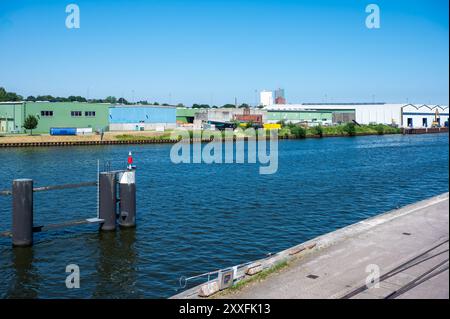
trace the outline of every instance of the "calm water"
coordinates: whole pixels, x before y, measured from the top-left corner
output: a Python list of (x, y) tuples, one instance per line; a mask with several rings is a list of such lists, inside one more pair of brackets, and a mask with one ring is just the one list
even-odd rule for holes
[[(449, 134), (412, 136), (384, 136), (314, 139), (279, 142), (279, 173), (263, 176), (258, 174), (258, 164), (209, 165), (203, 164), (173, 165), (169, 157), (170, 145), (111, 146), (91, 147), (0, 149), (0, 189), (9, 189), (13, 178), (33, 178), (37, 186), (96, 180), (96, 160), (114, 160), (113, 166), (118, 167), (117, 160), (126, 160), (128, 150), (134, 151), (137, 166), (138, 225), (135, 230), (99, 233), (95, 225), (77, 227), (35, 234), (35, 245), (31, 248), (12, 249), (9, 238), (0, 238), (0, 297), (5, 298), (28, 297), (53, 298), (102, 298), (111, 297), (148, 298), (167, 297), (177, 293), (179, 277), (193, 275), (256, 259), (374, 215), (448, 191)], [(35, 193), (35, 224), (49, 224), (75, 219), (96, 217), (96, 198), (95, 187), (72, 190)], [(78, 264), (81, 271), (81, 289), (67, 289), (65, 285), (65, 266), (72, 263)], [(0, 196), (0, 231), (10, 230), (10, 198)]]

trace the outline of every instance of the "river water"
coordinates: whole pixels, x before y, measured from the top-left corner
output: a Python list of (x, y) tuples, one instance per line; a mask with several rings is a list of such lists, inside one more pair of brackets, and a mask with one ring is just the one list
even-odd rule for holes
[[(279, 141), (279, 171), (272, 175), (259, 175), (259, 164), (173, 164), (169, 156), (171, 145), (134, 145), (0, 149), (0, 189), (10, 189), (13, 178), (33, 178), (36, 187), (96, 180), (97, 160), (101, 161), (101, 169), (108, 160), (113, 168), (125, 168), (128, 151), (133, 151), (137, 172), (137, 229), (119, 230), (112, 233), (99, 233), (96, 225), (79, 226), (35, 234), (33, 248), (11, 248), (10, 238), (0, 238), (0, 298), (165, 298), (180, 291), (179, 278), (198, 274), (257, 259), (374, 215), (448, 191), (449, 134), (414, 135), (375, 136), (348, 138), (332, 138)], [(96, 188), (86, 188), (35, 193), (35, 225), (43, 225), (96, 216)], [(11, 228), (11, 197), (0, 196), (0, 232)], [(66, 289), (66, 267), (70, 264), (78, 264), (81, 280), (79, 289)]]

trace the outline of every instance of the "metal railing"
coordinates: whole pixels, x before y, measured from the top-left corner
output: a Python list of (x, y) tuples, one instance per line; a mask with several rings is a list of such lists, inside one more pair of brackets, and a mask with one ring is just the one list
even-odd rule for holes
[[(122, 227), (135, 227), (136, 203), (135, 170), (130, 170), (122, 170), (103, 172), (98, 172), (98, 181), (94, 181), (57, 185), (33, 187), (33, 179), (14, 179), (11, 190), (4, 190), (0, 191), (0, 196), (12, 196), (12, 230), (0, 232), (0, 237), (11, 237), (13, 246), (31, 246), (33, 243), (33, 233), (60, 228), (85, 224), (92, 224), (97, 223), (101, 225), (99, 230), (115, 230), (117, 222)], [(98, 204), (96, 217), (92, 218), (68, 221), (57, 224), (41, 225), (33, 225), (33, 215), (34, 210), (33, 199), (34, 192), (40, 192), (88, 187), (93, 187), (97, 186), (97, 198)], [(119, 189), (120, 199), (117, 195)]]
[[(92, 182), (85, 182), (69, 184), (59, 185), (46, 186), (33, 188), (33, 192), (38, 192), (54, 190), (70, 189), (75, 188), (87, 187), (92, 186), (96, 186), (98, 185), (96, 181)], [(11, 190), (2, 190), (4, 191), (0, 191), (0, 195), (3, 196), (8, 196), (13, 195), (13, 191)]]

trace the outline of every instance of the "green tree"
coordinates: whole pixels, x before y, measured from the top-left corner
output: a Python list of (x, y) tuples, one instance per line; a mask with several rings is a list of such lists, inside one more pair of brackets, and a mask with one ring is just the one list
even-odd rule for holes
[(375, 126), (375, 130), (376, 130), (378, 135), (384, 135), (385, 133), (385, 129), (384, 125), (380, 124), (379, 124)]
[(293, 135), (297, 138), (305, 138), (306, 136), (306, 129), (300, 126), (295, 126), (295, 125), (292, 127), (290, 127), (290, 130)]
[(113, 96), (108, 96), (105, 100), (106, 103), (115, 104), (117, 103), (117, 98)]
[(288, 122), (285, 126), (289, 128), (290, 129), (297, 127), (298, 126), (291, 122)]
[(8, 92), (2, 87), (0, 87), (0, 102), (13, 101), (22, 101), (23, 99), (23, 97), (12, 92)]
[(248, 121), (246, 124), (246, 128), (250, 128), (254, 126), (254, 125), (253, 121)]
[(312, 130), (313, 134), (319, 136), (319, 137), (323, 137), (323, 127), (320, 125), (313, 127)]
[(235, 129), (240, 126), (240, 123), (242, 123), (238, 120), (234, 120), (230, 121), (232, 122), (234, 129)]
[(69, 100), (67, 98), (63, 97), (56, 97), (54, 100), (54, 102), (68, 102)]
[(129, 104), (129, 102), (124, 98), (122, 97), (118, 99), (118, 103), (121, 104)]
[(53, 96), (49, 95), (44, 95), (42, 96), (40, 95), (36, 97), (36, 101), (48, 101), (52, 102), (56, 99)]
[(356, 126), (355, 124), (350, 122), (350, 123), (345, 124), (344, 129), (343, 127), (344, 132), (348, 134), (350, 136), (355, 136), (356, 134)]
[(281, 128), (283, 128), (287, 125), (286, 124), (285, 120), (281, 120), (279, 121), (275, 124), (280, 124), (281, 126)]
[(66, 99), (68, 99), (68, 101), (75, 102), (87, 102), (86, 98), (79, 96), (70, 96)]
[(194, 104), (193, 103), (192, 108), (209, 108), (211, 107), (207, 104)]
[(27, 130), (29, 130), (31, 131), (30, 135), (32, 135), (32, 130), (37, 128), (38, 122), (37, 118), (33, 115), (28, 115), (25, 119), (23, 127)]

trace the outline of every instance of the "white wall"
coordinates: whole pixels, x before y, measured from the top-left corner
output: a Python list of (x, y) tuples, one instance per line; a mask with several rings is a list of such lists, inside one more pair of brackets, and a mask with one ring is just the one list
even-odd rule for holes
[(369, 124), (373, 123), (390, 125), (391, 124), (397, 125), (401, 126), (401, 110), (402, 104), (375, 104), (373, 105), (355, 105), (355, 111), (356, 121), (361, 124)]
[[(211, 108), (207, 110), (207, 120), (212, 121), (224, 122), (228, 122), (233, 120), (235, 115), (243, 115), (244, 113), (244, 109), (242, 108)], [(265, 122), (267, 118), (267, 112), (263, 110), (255, 108), (250, 108), (249, 110), (251, 115), (262, 115), (263, 122)]]
[(139, 129), (140, 127), (144, 127), (144, 131), (151, 130), (155, 130), (158, 128), (164, 127), (164, 129), (175, 129), (177, 124), (173, 123), (110, 123), (109, 126), (109, 131), (139, 131), (136, 127), (136, 125)]
[(274, 103), (273, 96), (273, 92), (271, 91), (261, 91), (260, 94), (260, 105), (265, 106), (271, 105)]
[(421, 128), (425, 127), (423, 124), (423, 119), (426, 118), (427, 120), (427, 127), (431, 127), (433, 122), (435, 119), (436, 110), (438, 111), (441, 125), (443, 127), (445, 123), (449, 118), (449, 111), (448, 107), (444, 106), (432, 105), (431, 106), (425, 105), (414, 105), (411, 104), (403, 106), (403, 127), (408, 127), (408, 118), (412, 118), (412, 127), (417, 128)]
[[(373, 123), (382, 124), (395, 124), (403, 127), (407, 127), (407, 117), (413, 117), (413, 127), (422, 127), (422, 118), (426, 117), (428, 122), (428, 127), (430, 127), (433, 121), (436, 108), (440, 109), (439, 110), (441, 121), (441, 126), (444, 126), (445, 121), (448, 121), (448, 117), (449, 110), (447, 106), (429, 106), (425, 105), (397, 104), (349, 104), (345, 105), (327, 104), (312, 105), (304, 104), (288, 104), (284, 105), (271, 105), (267, 108), (284, 110), (306, 109), (316, 110), (327, 109), (335, 110), (351, 109), (355, 110), (355, 119), (360, 124), (369, 124)], [(405, 115), (402, 113), (417, 113), (417, 115)]]
[(271, 109), (284, 109), (288, 110), (301, 109), (321, 110), (325, 109), (336, 110), (355, 110), (355, 120), (360, 124), (380, 123), (385, 124), (394, 124), (401, 125), (401, 108), (403, 104), (353, 104), (338, 105), (334, 104), (321, 104), (317, 105), (299, 104), (287, 104), (285, 105), (272, 105), (268, 107)]

